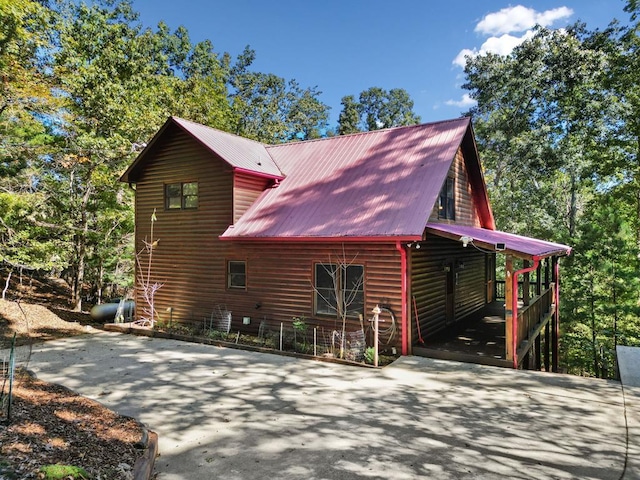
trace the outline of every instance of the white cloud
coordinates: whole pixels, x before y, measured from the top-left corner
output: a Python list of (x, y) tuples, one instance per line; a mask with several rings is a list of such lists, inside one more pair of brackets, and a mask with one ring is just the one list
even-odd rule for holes
[(462, 108), (469, 108), (476, 105), (477, 102), (471, 98), (469, 94), (465, 93), (460, 100), (447, 100), (445, 103), (450, 106), (456, 106)]
[(462, 49), (452, 63), (463, 68), (465, 67), (467, 56), (472, 57), (489, 53), (493, 53), (501, 55), (508, 55), (514, 48), (533, 36), (533, 31), (529, 30), (523, 35), (518, 37), (507, 34), (504, 34), (499, 37), (490, 37), (483, 43), (479, 49)]
[[(485, 41), (480, 48), (466, 49), (461, 50), (453, 60), (453, 64), (464, 68), (466, 61), (465, 56), (473, 57), (489, 53), (495, 53), (501, 55), (509, 55), (514, 48), (533, 36), (532, 28), (536, 25), (547, 27), (559, 20), (570, 17), (573, 13), (572, 9), (565, 6), (540, 12), (520, 5), (504, 8), (496, 12), (487, 14), (475, 27), (475, 31), (489, 37)], [(522, 33), (519, 35), (512, 35), (512, 33)]]
[(466, 63), (466, 57), (474, 57), (478, 55), (478, 52), (475, 48), (474, 50), (468, 49), (462, 49), (455, 58), (452, 63), (461, 67), (464, 68)]
[(573, 14), (573, 10), (567, 7), (561, 7), (541, 12), (538, 12), (531, 8), (527, 8), (521, 5), (504, 8), (497, 12), (487, 14), (476, 26), (475, 31), (485, 35), (497, 35), (515, 32), (522, 32), (531, 29), (536, 25), (540, 25), (546, 27), (551, 25), (558, 20), (569, 17)]

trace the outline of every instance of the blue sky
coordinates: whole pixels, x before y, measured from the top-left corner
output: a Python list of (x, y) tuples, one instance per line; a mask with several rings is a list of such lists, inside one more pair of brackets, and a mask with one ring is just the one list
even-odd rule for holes
[(133, 7), (140, 12), (143, 26), (154, 27), (163, 19), (172, 30), (183, 24), (187, 28), (194, 43), (209, 38), (216, 52), (229, 52), (234, 58), (249, 44), (256, 52), (255, 70), (297, 80), (302, 87), (317, 86), (322, 93), (321, 100), (331, 107), (330, 127), (334, 127), (341, 109), (340, 100), (344, 95), (357, 95), (371, 86), (406, 89), (414, 101), (414, 111), (426, 122), (458, 117), (469, 108), (470, 103), (460, 85), (464, 82), (463, 68), (459, 65), (465, 53), (476, 54), (488, 51), (506, 53), (527, 35), (533, 25), (539, 23), (551, 28), (561, 28), (578, 20), (585, 22), (590, 29), (603, 28), (614, 18), (627, 22), (623, 0), (540, 0), (533, 2), (514, 2), (491, 0), (326, 0), (321, 2), (295, 0), (133, 0)]

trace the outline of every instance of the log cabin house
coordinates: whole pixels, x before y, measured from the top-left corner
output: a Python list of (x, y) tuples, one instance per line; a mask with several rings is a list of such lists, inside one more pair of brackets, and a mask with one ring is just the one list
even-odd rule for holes
[[(346, 311), (347, 331), (363, 328), (376, 305), (384, 305), (395, 328), (388, 346), (402, 355), (418, 354), (512, 367), (557, 370), (559, 283), (558, 258), (571, 252), (568, 246), (496, 231), (470, 120), (465, 118), (285, 144), (268, 145), (171, 116), (121, 177), (135, 189), (136, 251), (140, 251), (151, 234), (151, 215), (155, 212), (152, 278), (163, 285), (155, 295), (155, 309), (161, 317), (180, 322), (199, 322), (222, 304), (232, 315), (232, 330), (256, 331), (258, 323), (267, 320), (289, 324), (298, 316), (315, 325), (334, 329), (337, 308)], [(454, 349), (450, 340), (471, 337), (485, 326), (493, 330), (494, 355), (483, 351), (483, 345), (467, 338), (467, 351)], [(496, 280), (496, 259), (504, 263), (506, 282)], [(137, 287), (136, 304), (144, 303)]]

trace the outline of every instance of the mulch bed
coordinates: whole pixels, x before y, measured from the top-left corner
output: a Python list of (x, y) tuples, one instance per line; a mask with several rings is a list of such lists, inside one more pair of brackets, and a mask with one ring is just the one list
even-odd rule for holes
[(118, 415), (100, 404), (77, 394), (61, 386), (47, 383), (34, 378), (23, 371), (18, 371), (13, 388), (13, 404), (10, 421), (0, 416), (0, 458), (6, 469), (18, 478), (42, 478), (38, 472), (41, 467), (53, 464), (62, 464), (82, 467), (95, 479), (130, 479), (135, 461), (143, 453), (140, 449), (143, 438), (143, 427), (133, 419)]

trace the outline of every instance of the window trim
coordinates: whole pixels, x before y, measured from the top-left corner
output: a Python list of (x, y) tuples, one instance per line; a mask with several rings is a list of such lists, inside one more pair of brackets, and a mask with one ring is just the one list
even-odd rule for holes
[[(199, 181), (186, 181), (184, 182), (180, 182), (164, 183), (164, 206), (166, 211), (193, 210), (197, 210), (199, 207)], [(177, 199), (179, 196), (169, 196), (169, 188), (180, 186), (180, 206), (170, 207), (171, 199)], [(196, 185), (196, 195), (189, 195), (185, 194), (185, 185)], [(196, 205), (191, 207), (187, 207), (187, 199), (191, 198), (195, 198)]]
[[(247, 260), (234, 260), (227, 260), (226, 276), (227, 278), (227, 289), (232, 290), (241, 290), (246, 291), (248, 283), (247, 280), (248, 279), (247, 272)], [(232, 264), (242, 264), (244, 267), (244, 274), (234, 273), (231, 272), (231, 268)], [(233, 275), (244, 275), (244, 285), (233, 285), (232, 282)]]
[[(318, 268), (320, 267), (327, 271), (326, 267), (330, 266), (339, 268), (341, 264), (332, 262), (313, 262), (313, 315), (322, 316), (328, 316), (335, 317), (340, 315), (337, 306), (337, 298), (335, 306), (329, 306), (330, 312), (320, 312), (318, 309), (320, 303), (328, 304), (330, 299), (320, 298), (322, 295), (318, 290)], [(350, 264), (342, 267), (340, 274), (338, 292), (342, 298), (343, 306), (344, 304), (346, 295), (354, 290), (347, 290), (343, 288), (347, 275), (347, 269), (352, 268), (360, 268), (362, 272), (362, 282), (356, 294), (361, 296), (361, 307), (359, 311), (355, 312), (353, 308), (350, 309), (351, 313), (347, 312), (346, 318), (356, 318), (364, 314), (365, 294), (365, 264)], [(336, 296), (334, 293), (330, 296)], [(359, 299), (356, 296), (355, 300)]]
[(456, 202), (455, 177), (452, 175), (448, 175), (440, 191), (438, 198), (438, 219), (452, 220), (456, 220)]

